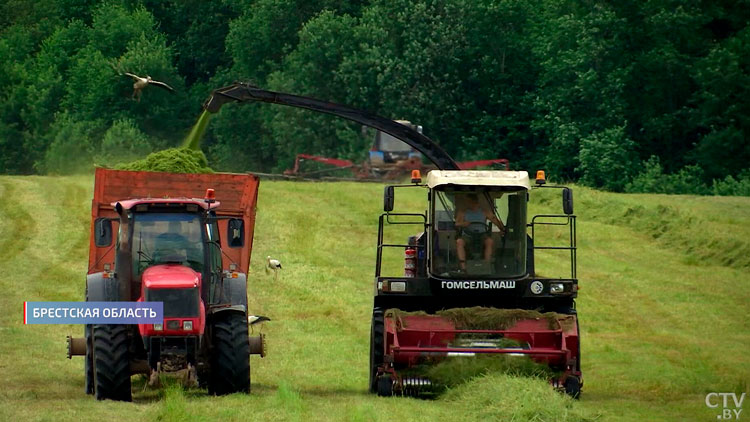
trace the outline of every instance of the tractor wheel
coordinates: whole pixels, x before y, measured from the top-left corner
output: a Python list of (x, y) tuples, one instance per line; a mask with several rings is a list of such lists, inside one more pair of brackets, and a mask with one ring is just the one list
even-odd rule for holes
[(579, 399), (581, 391), (580, 382), (579, 378), (575, 376), (570, 376), (565, 379), (564, 386), (565, 393), (575, 399)]
[(208, 390), (210, 394), (222, 395), (240, 392), (250, 393), (250, 381), (249, 344), (247, 318), (242, 314), (230, 312), (223, 315), (219, 314), (215, 317), (212, 329), (212, 341), (213, 347), (211, 355), (211, 362), (210, 373), (208, 377)]
[(382, 308), (376, 307), (373, 311), (371, 330), (370, 355), (370, 366), (369, 389), (371, 393), (378, 393), (378, 384), (377, 375), (378, 367), (383, 364), (384, 342), (384, 327), (383, 312)]
[(84, 363), (85, 371), (85, 390), (86, 394), (94, 394), (94, 373), (93, 352), (92, 329), (92, 325), (88, 324), (84, 326), (84, 331), (86, 344), (85, 365)]
[(393, 395), (393, 378), (389, 375), (382, 375), (377, 378), (377, 395), (384, 397), (389, 397)]
[(131, 380), (129, 356), (129, 339), (127, 327), (123, 325), (93, 325), (92, 329), (93, 341), (93, 369), (94, 389), (97, 400), (112, 399), (110, 400), (132, 401), (131, 388)]

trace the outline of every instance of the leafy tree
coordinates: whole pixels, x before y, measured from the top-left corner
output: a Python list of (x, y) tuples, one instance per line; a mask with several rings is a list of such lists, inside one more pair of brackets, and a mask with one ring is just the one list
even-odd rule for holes
[(118, 165), (116, 164), (131, 162), (146, 156), (153, 151), (152, 143), (148, 136), (141, 132), (135, 122), (130, 119), (122, 119), (114, 122), (110, 128), (105, 132), (100, 146), (98, 152), (94, 158), (94, 162), (99, 165), (103, 165), (111, 167)]
[(690, 157), (704, 168), (709, 178), (722, 178), (729, 174), (737, 174), (743, 169), (747, 169), (750, 162), (750, 79), (750, 58), (747, 53), (750, 46), (750, 27), (746, 27), (735, 35), (716, 45), (707, 56), (696, 64), (695, 77), (699, 87), (694, 94), (694, 100), (697, 105), (695, 112), (698, 122), (703, 133)]
[(600, 187), (615, 191), (621, 191), (634, 172), (634, 167), (638, 161), (633, 152), (635, 143), (627, 137), (624, 131), (624, 126), (619, 126), (592, 134), (582, 139), (580, 144), (579, 160), (580, 164), (577, 170), (581, 175), (580, 181), (591, 186)]

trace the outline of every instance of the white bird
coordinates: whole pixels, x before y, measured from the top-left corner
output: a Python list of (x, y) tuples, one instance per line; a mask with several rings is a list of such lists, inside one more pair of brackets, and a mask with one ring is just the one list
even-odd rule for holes
[(154, 80), (149, 76), (143, 77), (130, 73), (126, 72), (124, 74), (134, 79), (133, 89), (134, 89), (132, 96), (135, 99), (139, 102), (142, 94), (142, 90), (148, 86), (148, 85), (152, 85), (160, 87), (174, 93), (174, 88), (163, 82)]
[(261, 316), (249, 315), (248, 317), (248, 321), (249, 325), (253, 325), (264, 322), (269, 321), (271, 321), (271, 319), (265, 316)]
[(276, 279), (278, 274), (278, 270), (282, 269), (282, 265), (280, 261), (276, 259), (272, 259), (270, 256), (267, 256), (267, 263), (266, 270), (265, 268), (267, 275), (272, 269), (274, 272), (274, 279)]

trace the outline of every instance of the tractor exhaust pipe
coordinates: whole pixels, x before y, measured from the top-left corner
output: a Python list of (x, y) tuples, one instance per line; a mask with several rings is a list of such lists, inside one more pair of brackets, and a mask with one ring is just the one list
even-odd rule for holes
[(66, 336), (67, 348), (67, 358), (70, 359), (74, 356), (84, 356), (86, 352), (86, 338), (75, 338), (70, 336)]

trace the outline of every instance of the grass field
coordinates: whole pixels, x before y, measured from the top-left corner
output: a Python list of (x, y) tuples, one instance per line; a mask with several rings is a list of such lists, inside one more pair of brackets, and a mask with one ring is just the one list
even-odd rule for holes
[[(22, 325), (22, 301), (83, 300), (93, 176), (57, 178), (39, 177), (0, 177), (0, 354), (0, 421), (70, 421), (124, 419), (150, 421), (245, 421), (249, 420), (310, 421), (446, 421), (485, 420), (716, 421), (717, 410), (707, 408), (703, 400), (708, 392), (750, 392), (750, 198), (610, 194), (581, 188), (575, 190), (578, 221), (580, 295), (578, 305), (582, 331), (582, 357), (585, 385), (580, 402), (553, 392), (543, 381), (493, 374), (474, 379), (433, 401), (399, 398), (377, 398), (366, 393), (372, 285), (377, 221), (381, 204), (381, 184), (261, 182), (249, 289), (251, 312), (273, 318), (265, 327), (270, 356), (252, 359), (252, 394), (216, 398), (172, 384), (158, 390), (143, 390), (143, 380), (134, 380), (134, 403), (98, 402), (83, 392), (83, 359), (65, 359), (65, 334), (81, 335), (81, 326)], [(532, 202), (532, 212), (559, 211), (559, 192), (545, 192)], [(395, 203), (398, 209), (424, 210), (423, 193), (399, 194)], [(277, 281), (262, 271), (266, 254), (282, 259), (285, 268)], [(750, 420), (748, 399), (739, 420)], [(548, 257), (541, 262), (554, 268), (555, 262)]]

